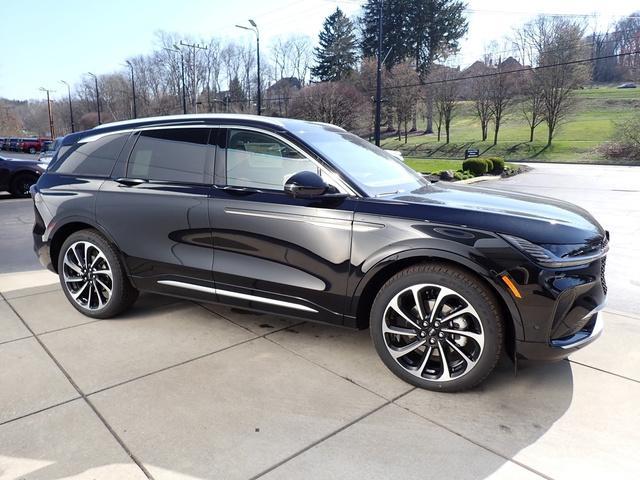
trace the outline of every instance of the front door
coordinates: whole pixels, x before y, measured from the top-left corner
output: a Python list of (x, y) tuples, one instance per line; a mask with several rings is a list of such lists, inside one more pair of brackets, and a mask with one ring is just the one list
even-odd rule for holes
[(195, 127), (173, 127), (169, 128), (143, 129), (139, 133), (127, 162), (115, 176), (123, 176), (107, 180), (103, 185), (97, 199), (97, 217), (123, 253), (129, 272), (137, 288), (207, 300), (215, 300), (212, 275), (213, 250), (209, 219), (208, 202), (211, 190), (213, 150), (208, 144), (211, 128)]
[(332, 203), (306, 199), (296, 199), (284, 193), (283, 186), (288, 177), (300, 171), (313, 171), (323, 175), (320, 166), (290, 142), (272, 133), (244, 128), (220, 129), (217, 140), (215, 187), (212, 194), (212, 217), (214, 250), (214, 277), (218, 296), (221, 302), (253, 309), (341, 324), (343, 320), (344, 302), (349, 266), (354, 200), (347, 199)]

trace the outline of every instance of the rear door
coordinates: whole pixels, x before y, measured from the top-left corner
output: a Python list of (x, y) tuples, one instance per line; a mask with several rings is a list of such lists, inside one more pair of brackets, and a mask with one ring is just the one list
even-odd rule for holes
[[(137, 132), (127, 161), (117, 166), (112, 178), (104, 182), (98, 197), (96, 212), (97, 219), (112, 237), (124, 255), (129, 272), (137, 288), (209, 300), (213, 298), (212, 265), (213, 253), (209, 219), (208, 202), (212, 181), (212, 149), (208, 144), (211, 128), (202, 126), (192, 127), (148, 128)], [(187, 290), (181, 287), (185, 284), (194, 286)]]
[(344, 302), (349, 265), (353, 215), (355, 200), (351, 198), (329, 201), (294, 198), (284, 193), (283, 188), (287, 178), (300, 171), (311, 171), (326, 175), (318, 164), (295, 145), (277, 134), (244, 127), (231, 127), (219, 131), (217, 138), (216, 173), (211, 208), (214, 248), (214, 276), (219, 301), (252, 309), (340, 324), (343, 320)]

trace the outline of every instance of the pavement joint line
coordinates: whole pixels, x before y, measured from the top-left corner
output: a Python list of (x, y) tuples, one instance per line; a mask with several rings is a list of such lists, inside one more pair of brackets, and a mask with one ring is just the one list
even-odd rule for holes
[[(97, 394), (153, 375), (205, 358), (245, 344), (261, 338), (265, 338), (266, 335), (292, 327), (290, 326), (286, 326), (271, 332), (266, 332), (262, 335), (258, 335), (248, 329), (248, 331), (255, 336), (253, 337), (230, 345), (171, 365), (138, 376), (115, 384), (104, 387), (86, 394), (87, 396), (92, 396)], [(204, 309), (210, 314), (218, 316), (223, 320), (227, 321), (229, 320), (201, 306)], [(194, 304), (198, 305), (195, 301)]]
[(33, 338), (33, 335), (28, 335), (30, 336), (26, 336), (9, 340), (7, 340), (0, 342), (0, 346), (18, 341), (27, 339), (32, 338)]
[[(51, 286), (51, 288), (44, 289), (38, 292), (28, 293), (21, 295), (12, 296), (6, 300), (7, 302), (11, 300), (19, 299), (28, 297), (53, 292), (59, 289), (62, 290), (58, 282), (53, 284), (39, 286), (42, 287), (47, 287)], [(29, 288), (35, 288), (33, 287), (26, 287)], [(19, 273), (18, 271), (14, 273)], [(8, 293), (7, 291), (3, 293)], [(34, 287), (37, 288), (39, 287)]]
[(392, 404), (396, 401), (414, 391), (417, 387), (414, 387), (409, 390), (397, 396), (390, 400), (385, 399), (384, 403), (368, 412), (347, 423), (341, 427), (313, 442), (305, 447), (290, 455), (284, 459), (278, 462), (249, 479), (252, 480), (256, 480), (265, 475), (273, 471), (297, 457), (309, 450), (313, 448), (363, 420), (387, 406)]
[(509, 457), (464, 435), (424, 415), (414, 411), (407, 407), (396, 403), (397, 398), (392, 401), (392, 403), (397, 406), (451, 433), (471, 443), (476, 446), (517, 465), (539, 476), (548, 480), (554, 480), (554, 478), (542, 473), (531, 467), (519, 461)]
[(576, 364), (584, 367), (598, 371), (602, 373), (614, 376), (631, 382), (640, 383), (640, 380), (635, 379), (599, 368), (591, 365), (589, 365), (575, 360), (565, 359), (570, 363)]
[[(73, 387), (111, 434), (125, 452), (140, 469), (148, 479), (153, 480), (153, 477), (150, 473), (132, 452), (99, 411), (87, 397), (70, 375), (38, 336), (33, 331), (27, 323), (9, 302), (6, 302), (9, 306), (26, 327), (32, 334), (41, 347), (68, 380)], [(6, 301), (4, 295), (0, 291), (0, 298)]]
[(45, 407), (10, 419), (0, 422), (0, 427), (7, 424), (29, 417), (38, 414), (58, 407), (74, 401), (78, 400), (82, 398), (81, 396), (77, 396), (67, 400)]
[(266, 335), (265, 339), (284, 349), (293, 354), (304, 360), (309, 362), (324, 370), (337, 376), (342, 379), (351, 383), (369, 392), (386, 401), (390, 400), (379, 393), (372, 390), (367, 387), (362, 385), (355, 380), (339, 373), (321, 364), (309, 359), (285, 346), (267, 336)]
[(603, 311), (605, 313), (609, 313), (614, 315), (623, 316), (631, 319), (640, 321), (640, 315), (637, 315), (632, 313), (619, 311), (617, 310), (605, 308)]

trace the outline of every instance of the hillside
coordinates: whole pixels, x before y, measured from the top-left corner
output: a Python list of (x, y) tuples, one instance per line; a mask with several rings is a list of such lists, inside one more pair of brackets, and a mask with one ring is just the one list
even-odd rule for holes
[[(517, 106), (513, 107), (501, 127), (498, 144), (494, 147), (491, 142), (479, 142), (480, 126), (474, 114), (473, 102), (460, 102), (452, 123), (450, 144), (438, 143), (435, 135), (411, 135), (407, 144), (396, 139), (387, 139), (383, 141), (383, 148), (401, 150), (406, 157), (431, 158), (463, 158), (465, 149), (472, 147), (477, 148), (485, 155), (502, 156), (509, 160), (523, 160), (596, 163), (632, 163), (604, 159), (596, 150), (599, 145), (614, 138), (616, 123), (640, 114), (640, 88), (630, 89), (619, 89), (612, 87), (594, 87), (576, 91), (573, 112), (559, 128), (551, 147), (546, 148), (547, 127), (542, 123), (536, 130), (534, 142), (528, 143), (529, 129)], [(418, 126), (424, 131), (424, 123)]]

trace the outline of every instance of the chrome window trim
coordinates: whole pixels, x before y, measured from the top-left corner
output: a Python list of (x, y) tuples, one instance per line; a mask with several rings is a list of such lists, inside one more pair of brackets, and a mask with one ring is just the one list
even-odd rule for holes
[(312, 308), (300, 304), (253, 295), (243, 293), (220, 289), (184, 282), (169, 280), (159, 280), (157, 283), (164, 285), (187, 289), (234, 298), (235, 298), (278, 306), (286, 308), (295, 309), (314, 313), (318, 313), (318, 311)]
[[(130, 133), (134, 131), (134, 129), (126, 129), (122, 130), (116, 130), (88, 136), (82, 138), (77, 141), (77, 143), (82, 144), (92, 142), (98, 140), (107, 136), (126, 133)], [(60, 145), (59, 149), (63, 147)]]

